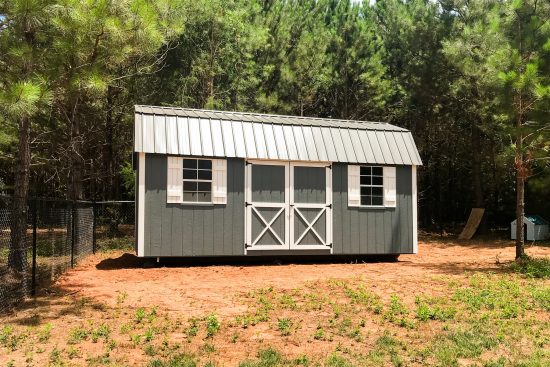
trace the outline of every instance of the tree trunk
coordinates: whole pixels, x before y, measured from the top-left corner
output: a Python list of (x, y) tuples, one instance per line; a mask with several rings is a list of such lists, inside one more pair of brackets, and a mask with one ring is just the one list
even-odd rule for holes
[[(471, 139), (472, 137), (472, 182), (474, 194), (474, 207), (481, 208), (485, 208), (485, 202), (483, 193), (481, 167), (482, 163), (480, 158), (482, 149), (481, 144), (481, 138), (479, 128), (476, 126), (472, 126)], [(477, 232), (481, 234), (487, 233), (487, 228), (486, 213), (484, 213)]]
[(523, 171), (523, 156), (521, 152), (516, 155), (516, 200), (516, 259), (519, 259), (525, 256), (524, 247), (524, 226), (523, 222), (524, 214), (524, 188), (525, 180)]
[(114, 89), (109, 85), (107, 92), (106, 119), (105, 134), (104, 157), (104, 166), (107, 182), (103, 195), (105, 200), (113, 200), (115, 189), (114, 184), (113, 153), (114, 151), (113, 146), (114, 124), (113, 116), (114, 102)]
[(83, 178), (82, 145), (80, 133), (80, 124), (78, 118), (74, 117), (71, 122), (70, 163), (70, 187), (69, 198), (72, 200), (78, 200), (82, 199), (83, 190), (82, 185)]
[(27, 263), (26, 253), (27, 241), (27, 206), (29, 185), (30, 167), (30, 139), (31, 123), (29, 117), (23, 117), (20, 122), (19, 131), (19, 144), (15, 167), (14, 188), (14, 192), (12, 204), (11, 223), (11, 243), (8, 260), (8, 265), (12, 268), (20, 272), (26, 271)]

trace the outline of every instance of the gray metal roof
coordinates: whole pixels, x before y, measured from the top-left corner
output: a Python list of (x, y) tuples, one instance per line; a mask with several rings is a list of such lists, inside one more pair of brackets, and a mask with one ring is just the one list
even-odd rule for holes
[(418, 165), (422, 164), (411, 133), (407, 130), (387, 123), (288, 116), (250, 113), (213, 111), (167, 107), (135, 106), (135, 117), (134, 151), (138, 152), (198, 156), (307, 161), (320, 161), (398, 165)]

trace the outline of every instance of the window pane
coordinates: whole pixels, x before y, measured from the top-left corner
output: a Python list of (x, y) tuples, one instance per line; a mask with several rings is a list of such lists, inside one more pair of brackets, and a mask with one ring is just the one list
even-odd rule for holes
[(379, 176), (383, 176), (383, 168), (381, 167), (372, 167), (372, 174), (375, 175)]
[(371, 188), (369, 187), (361, 187), (361, 193), (359, 194), (364, 195), (370, 195), (371, 193)]
[(360, 179), (360, 184), (363, 185), (370, 185), (371, 183), (371, 177), (369, 176), (361, 176)]
[(195, 192), (185, 192), (184, 190), (183, 197), (183, 201), (186, 202), (193, 202), (197, 201), (197, 197)]
[(377, 196), (383, 196), (383, 188), (381, 187), (372, 187), (372, 195)]
[(209, 182), (198, 182), (198, 191), (210, 192), (211, 190), (211, 183)]
[(211, 180), (212, 178), (212, 171), (208, 170), (199, 170), (198, 173), (198, 179), (207, 180)]
[(196, 179), (197, 177), (197, 171), (195, 170), (184, 169), (183, 172), (183, 178), (186, 179)]
[(183, 168), (196, 169), (197, 167), (197, 160), (195, 159), (184, 159), (183, 162)]
[(372, 205), (383, 205), (383, 198), (378, 196), (373, 196), (372, 199)]
[(212, 167), (212, 161), (210, 160), (198, 160), (198, 168), (201, 169), (211, 169)]
[(202, 202), (211, 202), (211, 193), (197, 193), (197, 201)]
[(370, 175), (371, 173), (371, 167), (367, 166), (361, 166), (360, 169), (360, 175)]
[(184, 191), (197, 191), (197, 183), (195, 182), (184, 181), (183, 185), (184, 189)]
[(383, 177), (376, 177), (376, 176), (372, 178), (372, 184), (375, 185), (383, 185)]
[(370, 196), (361, 196), (361, 205), (371, 205), (370, 202)]

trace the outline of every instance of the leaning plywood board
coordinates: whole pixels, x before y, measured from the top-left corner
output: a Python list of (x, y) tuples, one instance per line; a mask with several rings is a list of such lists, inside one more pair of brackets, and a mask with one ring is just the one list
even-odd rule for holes
[(463, 230), (459, 236), (459, 239), (471, 239), (475, 233), (482, 219), (484, 212), (485, 208), (472, 208), (469, 218)]

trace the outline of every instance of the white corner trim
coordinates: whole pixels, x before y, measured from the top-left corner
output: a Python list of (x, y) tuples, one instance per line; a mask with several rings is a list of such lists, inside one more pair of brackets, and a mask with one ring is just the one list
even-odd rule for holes
[(144, 242), (145, 202), (145, 152), (139, 152), (138, 155), (138, 218), (137, 249), (137, 256), (140, 257), (144, 256)]
[(412, 219), (413, 221), (412, 226), (413, 234), (412, 232), (413, 240), (413, 253), (416, 254), (418, 253), (418, 234), (417, 203), (417, 168), (415, 164), (412, 167), (412, 175), (411, 173), (412, 179)]

